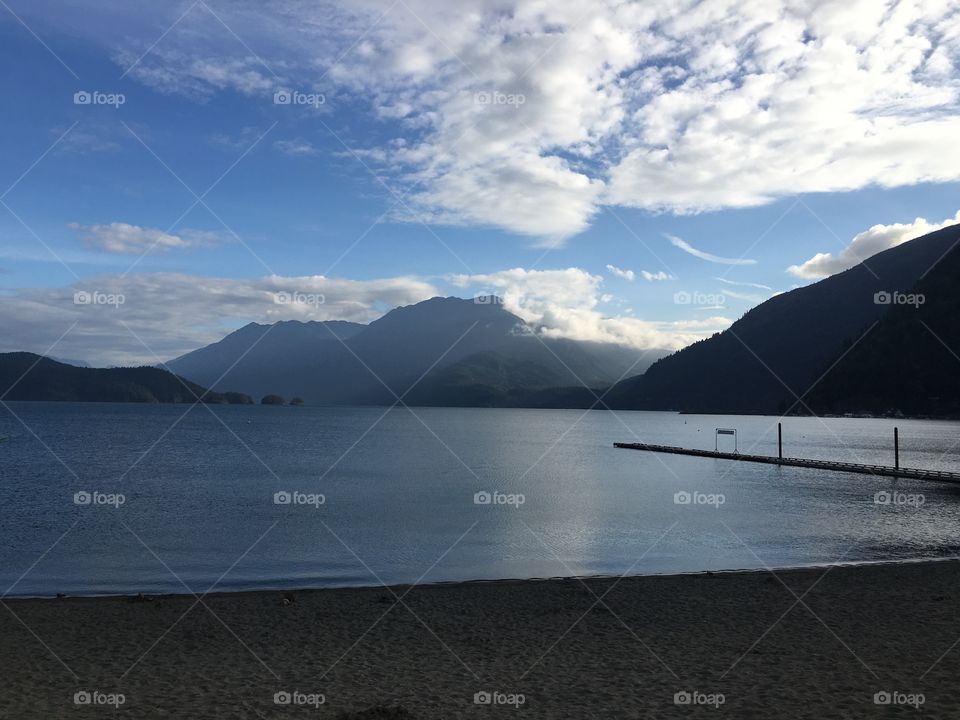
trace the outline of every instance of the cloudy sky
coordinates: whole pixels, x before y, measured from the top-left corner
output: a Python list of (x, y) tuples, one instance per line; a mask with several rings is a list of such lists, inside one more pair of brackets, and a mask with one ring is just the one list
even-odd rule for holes
[(7, 0), (0, 9), (2, 156), (0, 187), (0, 351), (24, 349), (95, 364), (157, 362), (204, 344), (249, 321), (338, 318), (367, 322), (392, 307), (439, 295), (501, 294), (511, 309), (550, 335), (674, 349), (723, 328), (767, 297), (854, 266), (864, 257), (960, 219), (960, 8), (950, 0), (677, 0), (544, 2), (540, 0), (361, 0), (322, 2), (63, 0), (55, 5)]

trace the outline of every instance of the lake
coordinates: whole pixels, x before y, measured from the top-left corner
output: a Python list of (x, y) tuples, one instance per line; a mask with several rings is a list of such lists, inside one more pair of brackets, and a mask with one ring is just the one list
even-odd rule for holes
[[(960, 554), (960, 486), (613, 449), (613, 441), (646, 442), (714, 449), (716, 427), (737, 428), (740, 453), (776, 454), (777, 417), (680, 415), (673, 413), (511, 409), (377, 408), (10, 403), (0, 413), (0, 499), (0, 593), (10, 596), (222, 591), (606, 574), (650, 574), (946, 557)], [(783, 421), (785, 455), (893, 465), (893, 427), (899, 426), (903, 466), (958, 470), (959, 422), (907, 420), (789, 418)], [(733, 437), (720, 436), (721, 448), (732, 448)]]

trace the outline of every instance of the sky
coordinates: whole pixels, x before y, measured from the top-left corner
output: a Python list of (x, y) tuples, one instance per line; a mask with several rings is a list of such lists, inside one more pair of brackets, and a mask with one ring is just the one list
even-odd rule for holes
[(505, 306), (546, 335), (676, 350), (723, 329), (763, 300), (854, 266), (868, 256), (960, 219), (960, 6), (947, 0), (678, 0), (545, 2), (540, 0), (352, 0), (348, 3), (305, 2), (62, 0), (55, 4), (5, 0), (0, 5), (0, 351), (26, 350), (93, 365), (158, 363), (200, 347), (251, 321), (342, 319), (368, 323), (392, 308), (440, 295), (502, 297)]

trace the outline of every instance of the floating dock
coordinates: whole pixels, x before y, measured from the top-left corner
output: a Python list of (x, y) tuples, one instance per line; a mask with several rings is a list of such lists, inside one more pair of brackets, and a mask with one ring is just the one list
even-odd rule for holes
[(883, 466), (799, 458), (765, 456), (683, 448), (679, 447), (641, 443), (629, 443), (615, 442), (614, 447), (627, 449), (738, 461), (797, 467), (824, 469), (841, 472), (849, 472), (879, 476), (960, 483), (960, 472), (942, 471), (900, 467)]

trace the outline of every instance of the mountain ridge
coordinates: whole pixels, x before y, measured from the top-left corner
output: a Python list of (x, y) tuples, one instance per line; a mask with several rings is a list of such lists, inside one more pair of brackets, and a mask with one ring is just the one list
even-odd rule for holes
[[(458, 374), (450, 369), (463, 362), (459, 377), (474, 378), (478, 369), (476, 356), (491, 352), (502, 359), (504, 374), (491, 386), (470, 389), (494, 402), (513, 406), (534, 390), (543, 393), (545, 383), (529, 384), (538, 375), (555, 380), (558, 387), (606, 387), (621, 377), (641, 358), (655, 359), (659, 354), (621, 346), (536, 336), (536, 329), (505, 309), (496, 298), (484, 298), (480, 301), (451, 297), (437, 297), (397, 308), (366, 325), (352, 324), (337, 336), (328, 323), (289, 321), (272, 325), (250, 324), (214, 343), (169, 361), (168, 365), (174, 372), (213, 389), (229, 386), (256, 396), (271, 392), (302, 397), (312, 404), (391, 404), (410, 390), (415, 401), (425, 404), (447, 404), (440, 387), (458, 393), (449, 383)], [(430, 377), (444, 371), (446, 381)], [(541, 396), (536, 402), (549, 402)]]
[(249, 396), (234, 392), (213, 392), (161, 368), (152, 367), (92, 368), (74, 366), (29, 352), (0, 353), (0, 396), (6, 400), (100, 402), (185, 403), (202, 402), (212, 404), (250, 404), (254, 401)]
[(908, 293), (923, 275), (948, 254), (952, 253), (960, 240), (960, 225), (954, 225), (883, 251), (849, 269), (814, 283), (771, 298), (748, 311), (730, 328), (656, 361), (645, 373), (620, 382), (610, 390), (606, 404), (613, 409), (674, 410), (689, 412), (744, 414), (780, 414), (794, 411), (811, 412), (804, 398), (831, 363), (837, 360), (843, 348), (884, 316), (890, 307), (875, 300), (880, 293)]

